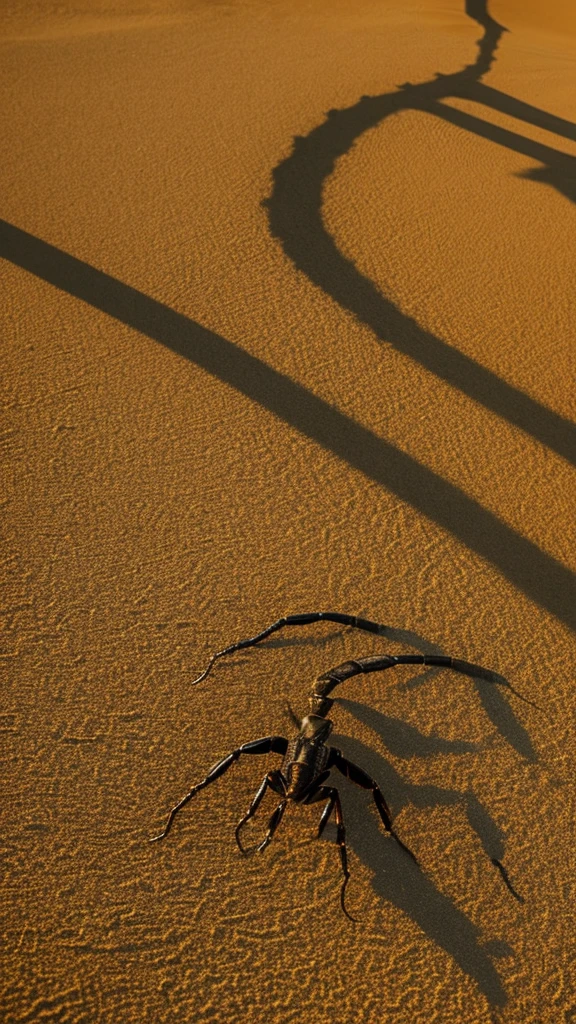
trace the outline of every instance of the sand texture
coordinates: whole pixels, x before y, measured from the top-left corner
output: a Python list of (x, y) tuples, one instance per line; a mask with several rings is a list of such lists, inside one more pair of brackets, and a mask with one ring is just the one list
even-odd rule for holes
[[(575, 1024), (575, 519), (576, 5), (569, 0), (426, 0), (165, 0), (5, 0), (0, 15), (2, 437), (2, 550), (3, 962), (0, 1019), (11, 1024)], [(340, 909), (341, 870), (334, 823), (316, 840), (322, 804), (290, 808), (266, 852), (243, 859), (233, 830), (278, 754), (244, 758), (182, 810), (166, 840), (150, 845), (171, 807), (217, 760), (251, 739), (295, 732), (288, 705), (303, 716), (314, 678), (345, 660), (383, 652), (455, 655), (499, 672), (531, 705), (500, 686), (441, 670), (409, 666), (350, 680), (339, 689), (332, 713), (335, 745), (376, 779), (419, 866), (382, 829), (369, 793), (339, 776), (351, 873), (346, 899), (355, 924)], [(283, 614), (331, 609), (386, 624), (381, 637), (323, 623), (284, 630), (257, 648), (221, 660), (199, 686), (190, 685), (212, 652), (266, 627)], [(263, 837), (275, 801), (270, 793), (246, 831), (246, 843)]]

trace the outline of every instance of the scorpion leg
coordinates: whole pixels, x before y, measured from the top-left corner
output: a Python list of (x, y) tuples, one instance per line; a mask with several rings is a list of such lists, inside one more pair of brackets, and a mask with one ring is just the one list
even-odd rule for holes
[(191, 789), (170, 811), (166, 826), (162, 832), (149, 840), (153, 842), (162, 839), (168, 834), (175, 816), (181, 808), (185, 806), (199, 791), (218, 779), (235, 763), (242, 754), (265, 754), (271, 752), (285, 754), (289, 743), (284, 737), (276, 736), (271, 736), (246, 743), (215, 764), (205, 778)]
[(288, 801), (284, 798), (278, 805), (271, 816), (269, 822), (268, 831), (264, 839), (256, 848), (256, 852), (262, 852), (267, 847), (282, 819)]
[(385, 829), (409, 855), (415, 863), (419, 866), (418, 860), (413, 853), (402, 841), (392, 826), (391, 812), (381, 791), (375, 781), (361, 768), (344, 758), (340, 751), (335, 748), (330, 748), (331, 752), (328, 767), (335, 767), (346, 777), (359, 786), (372, 792), (373, 798)]
[(237, 844), (243, 854), (247, 854), (248, 851), (243, 847), (240, 841), (240, 832), (242, 828), (255, 814), (266, 792), (269, 787), (278, 793), (283, 794), (284, 790), (281, 779), (281, 775), (279, 771), (272, 771), (265, 776), (252, 802), (248, 811), (238, 824), (235, 831), (235, 836)]
[(304, 802), (313, 803), (327, 798), (327, 802), (320, 819), (317, 836), (320, 839), (334, 809), (337, 828), (337, 841), (340, 851), (342, 870), (344, 877), (340, 894), (340, 901), (343, 912), (353, 923), (357, 922), (347, 910), (345, 904), (345, 892), (350, 876), (347, 859), (346, 834), (340, 797), (337, 788), (322, 786)]

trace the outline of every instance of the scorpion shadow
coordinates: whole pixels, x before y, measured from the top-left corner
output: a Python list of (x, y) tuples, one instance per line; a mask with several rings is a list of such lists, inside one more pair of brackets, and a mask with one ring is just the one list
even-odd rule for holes
[[(429, 938), (449, 954), (466, 974), (475, 980), (484, 995), (493, 1006), (504, 1006), (508, 998), (492, 958), (514, 955), (513, 950), (504, 940), (483, 941), (481, 931), (427, 876), (393, 841), (385, 838), (375, 816), (368, 806), (368, 796), (363, 800), (351, 799), (346, 787), (340, 787), (347, 825), (347, 843), (371, 871), (373, 890), (380, 899), (390, 902), (410, 917)], [(406, 781), (389, 762), (359, 741), (346, 736), (337, 736), (334, 741), (348, 758), (361, 765), (379, 783), (396, 817), (408, 803), (420, 807), (461, 805), (488, 858), (501, 860), (504, 854), (504, 835), (473, 792), (464, 793), (431, 785), (415, 785)], [(462, 753), (475, 746), (459, 741), (431, 740), (406, 725), (371, 712), (370, 721), (393, 751), (407, 757), (415, 753), (455, 752)], [(354, 702), (342, 701), (345, 706), (357, 710)], [(511, 898), (503, 887), (503, 898)]]
[(553, 186), (570, 200), (576, 199), (576, 158), (441, 102), (448, 98), (465, 99), (567, 139), (576, 140), (576, 128), (571, 123), (488, 86), (479, 81), (491, 68), (503, 32), (509, 31), (489, 16), (486, 0), (466, 0), (465, 12), (482, 26), (485, 34), (478, 42), (477, 61), (450, 75), (437, 74), (433, 80), (414, 85), (407, 83), (392, 93), (363, 97), (351, 108), (329, 111), (325, 120), (306, 136), (295, 136), (292, 154), (274, 168), (272, 196), (263, 204), (268, 212), (270, 230), (296, 268), (373, 332), (378, 339), (415, 361), (436, 376), (574, 464), (576, 432), (573, 424), (419, 325), (392, 302), (341, 253), (323, 223), (322, 206), (325, 183), (333, 171), (337, 160), (350, 150), (359, 136), (394, 114), (412, 110), (433, 116), (542, 163), (544, 167), (519, 175)]
[[(0, 218), (0, 257), (162, 344), (243, 395), (413, 507), (491, 564), (518, 589), (573, 629), (576, 623), (574, 573), (459, 488), (295, 381), (226, 338), (95, 267)], [(271, 229), (293, 261), (312, 281), (370, 326), (378, 335), (453, 385), (568, 458), (573, 458), (573, 425), (417, 325), (382, 296), (337, 249), (321, 222), (322, 185), (339, 155), (347, 151), (357, 136), (393, 112), (432, 104), (436, 116), (459, 118), (469, 129), (536, 157), (546, 164), (546, 179), (569, 195), (576, 162), (573, 158), (435, 102), (458, 91), (515, 117), (569, 138), (576, 137), (574, 125), (489, 88), (477, 80), (489, 67), (503, 29), (487, 16), (485, 0), (469, 0), (467, 10), (486, 28), (476, 63), (460, 73), (379, 97), (365, 98), (349, 110), (335, 112), (305, 139), (296, 142), (293, 155), (274, 170), (274, 192), (268, 204)]]
[[(528, 733), (514, 712), (503, 690), (497, 685), (487, 683), (476, 677), (468, 677), (467, 682), (473, 686), (487, 716), (502, 736), (516, 751), (520, 756), (531, 762), (536, 762), (538, 758)], [(415, 648), (423, 654), (446, 655), (445, 651), (439, 646), (422, 637), (414, 631), (386, 626), (383, 635), (395, 641)], [(431, 668), (415, 676), (407, 684), (400, 684), (409, 690), (425, 684), (438, 670)], [(358, 716), (367, 724), (378, 731), (379, 722), (377, 718), (370, 720), (371, 711), (363, 705), (358, 704), (354, 709)], [(510, 686), (506, 678), (502, 679)], [(401, 754), (399, 750), (400, 756), (413, 756)], [(420, 743), (427, 738), (422, 737)]]

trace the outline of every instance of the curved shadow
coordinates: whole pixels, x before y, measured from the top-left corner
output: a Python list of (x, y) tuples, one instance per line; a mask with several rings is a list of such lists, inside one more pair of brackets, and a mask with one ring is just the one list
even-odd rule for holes
[(409, 759), (416, 757), (429, 757), (441, 754), (462, 754), (476, 752), (482, 749), (482, 744), (458, 740), (448, 740), (435, 735), (425, 736), (420, 730), (404, 721), (385, 714), (357, 701), (344, 698), (336, 698), (336, 703), (378, 734), (386, 747), (394, 756)]
[(271, 231), (297, 269), (373, 332), (380, 340), (406, 355), (437, 377), (576, 465), (576, 429), (570, 421), (502, 379), (482, 365), (423, 328), (379, 291), (338, 248), (324, 225), (322, 210), (324, 185), (339, 158), (349, 151), (358, 137), (392, 115), (409, 110), (423, 111), (544, 163), (544, 169), (531, 177), (556, 185), (564, 195), (573, 197), (576, 187), (576, 158), (440, 102), (449, 97), (465, 98), (570, 139), (576, 139), (575, 125), (483, 85), (478, 79), (490, 69), (503, 28), (488, 15), (486, 0), (468, 0), (465, 11), (485, 28), (476, 62), (458, 72), (416, 85), (405, 84), (396, 92), (363, 98), (349, 109), (329, 111), (326, 120), (304, 137), (295, 136), (293, 152), (273, 170), (273, 193), (265, 202)]
[[(338, 776), (333, 778), (341, 793), (347, 829), (347, 843), (368, 867), (372, 874), (372, 887), (379, 898), (392, 904), (408, 915), (427, 936), (447, 952), (467, 975), (472, 978), (492, 1005), (503, 1006), (507, 1001), (506, 993), (491, 957), (513, 955), (513, 950), (504, 940), (484, 944), (480, 930), (426, 875), (393, 840), (384, 835), (366, 795)], [(349, 737), (337, 736), (333, 741), (347, 757), (359, 765), (377, 781), (392, 808), (394, 819), (407, 804), (423, 807), (461, 805), (487, 857), (502, 860), (504, 849), (502, 832), (475, 795), (438, 787), (414, 785), (405, 781), (387, 761), (358, 741)], [(353, 874), (347, 899), (350, 904), (353, 888)], [(504, 888), (502, 898), (511, 898)]]
[[(470, 680), (473, 684), (487, 716), (503, 738), (515, 749), (520, 756), (531, 762), (536, 762), (538, 758), (527, 731), (516, 716), (505, 695), (505, 691), (497, 685), (489, 684), (471, 677)], [(417, 679), (413, 679), (407, 684), (407, 688), (411, 689), (428, 681), (421, 676)]]
[[(468, 744), (457, 741), (447, 741), (437, 737), (424, 737), (418, 731), (359, 702), (344, 698), (336, 698), (336, 702), (346, 709), (379, 734), (382, 740), (391, 752), (400, 757), (427, 756), (443, 752), (465, 752), (479, 750), (484, 744)], [(534, 764), (538, 758), (527, 731), (514, 713), (504, 694), (497, 685), (486, 683), (470, 677), (468, 681), (474, 684), (486, 715), (502, 737), (521, 757)], [(431, 670), (424, 679), (421, 675), (416, 681), (418, 686), (426, 683), (435, 670)]]
[(477, 41), (478, 53), (475, 62), (464, 69), (473, 78), (481, 77), (489, 71), (495, 59), (496, 52), (502, 35), (509, 30), (501, 25), (490, 16), (488, 9), (488, 0), (465, 0), (465, 12), (467, 16), (479, 23), (484, 30), (484, 36)]
[(572, 629), (576, 628), (576, 590), (574, 573), (518, 533), (455, 486), (269, 365), (217, 334), (147, 295), (0, 218), (0, 257), (75, 297), (172, 350), (241, 393), (406, 502), (496, 567), (513, 585)]

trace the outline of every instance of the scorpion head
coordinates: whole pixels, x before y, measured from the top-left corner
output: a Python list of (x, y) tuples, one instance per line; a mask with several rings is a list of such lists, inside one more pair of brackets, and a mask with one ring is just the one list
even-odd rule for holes
[(308, 740), (314, 743), (324, 743), (332, 731), (332, 722), (318, 715), (311, 714), (303, 718), (300, 727), (300, 738)]

